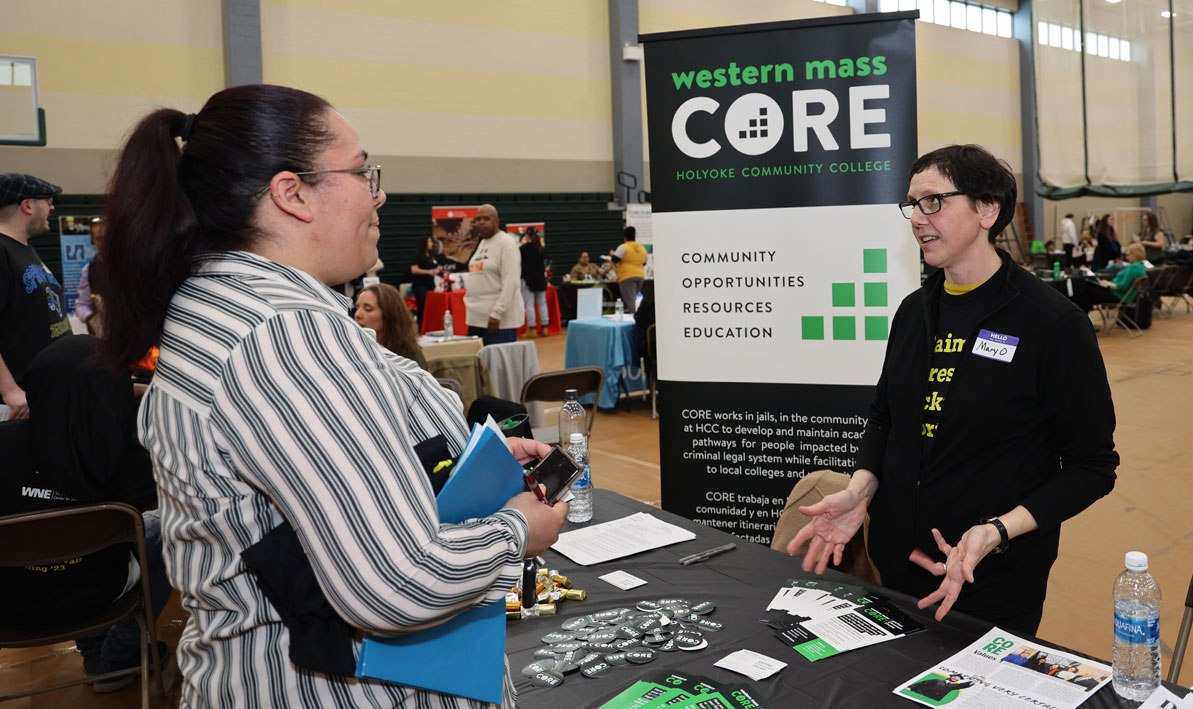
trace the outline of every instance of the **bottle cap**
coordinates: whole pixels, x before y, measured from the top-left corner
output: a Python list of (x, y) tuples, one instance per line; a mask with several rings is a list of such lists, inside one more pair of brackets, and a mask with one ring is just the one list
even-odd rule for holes
[(1125, 565), (1128, 570), (1135, 571), (1145, 571), (1149, 569), (1148, 558), (1145, 552), (1134, 551), (1126, 552), (1125, 559)]
[(584, 443), (584, 434), (576, 432), (570, 435), (570, 444)]

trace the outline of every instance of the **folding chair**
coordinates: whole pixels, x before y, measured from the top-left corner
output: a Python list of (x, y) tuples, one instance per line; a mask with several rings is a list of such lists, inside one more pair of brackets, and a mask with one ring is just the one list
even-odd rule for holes
[(1153, 307), (1162, 311), (1163, 308), (1161, 296), (1165, 294), (1178, 270), (1176, 266), (1170, 265), (1165, 265), (1153, 269), (1148, 272), (1148, 292), (1157, 299)]
[(1173, 647), (1173, 653), (1170, 665), (1167, 681), (1174, 684), (1178, 682), (1181, 667), (1189, 640), (1191, 626), (1193, 626), (1193, 579), (1191, 579), (1185, 602), (1185, 608), (1176, 642)]
[(1142, 296), (1147, 292), (1148, 276), (1144, 275), (1137, 278), (1128, 288), (1127, 292), (1121, 300), (1115, 303), (1101, 303), (1096, 306), (1103, 323), (1103, 332), (1110, 332), (1116, 327), (1123, 327), (1132, 338), (1144, 335), (1142, 329), (1131, 316), (1129, 311)]
[[(600, 392), (604, 383), (604, 372), (598, 367), (581, 367), (537, 374), (526, 381), (521, 392), (520, 402), (525, 405), (529, 402), (561, 402), (567, 389), (576, 389), (579, 395), (594, 394), (594, 401), (587, 409), (587, 427), (586, 436), (590, 437)], [(558, 443), (558, 429), (552, 430), (552, 426), (533, 430), (534, 439), (548, 443)]]
[(82, 684), (140, 673), (142, 684), (142, 708), (149, 708), (149, 673), (151, 659), (158, 696), (164, 695), (164, 690), (148, 578), (144, 530), (141, 513), (132, 506), (122, 503), (92, 503), (0, 517), (0, 566), (43, 566), (88, 555), (116, 544), (134, 543), (142, 572), (140, 582), (122, 596), (92, 616), (72, 622), (62, 622), (54, 618), (45, 618), (38, 630), (0, 627), (0, 647), (21, 648), (48, 645), (94, 634), (109, 628), (130, 615), (135, 617), (142, 633), (140, 666), (0, 696), (0, 702)]
[(1193, 283), (1193, 265), (1186, 264), (1178, 267), (1170, 279), (1164, 291), (1158, 294), (1171, 297), (1170, 301), (1164, 308), (1162, 312), (1166, 317), (1173, 315), (1178, 303), (1185, 303), (1187, 313), (1193, 311), (1192, 299), (1189, 295), (1189, 290)]

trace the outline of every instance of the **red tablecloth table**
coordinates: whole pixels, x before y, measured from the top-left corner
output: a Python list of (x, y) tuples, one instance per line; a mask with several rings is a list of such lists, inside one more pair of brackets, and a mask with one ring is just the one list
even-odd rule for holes
[(467, 335), (466, 312), (464, 301), (465, 289), (456, 289), (451, 292), (433, 291), (428, 292), (424, 305), (425, 312), (423, 317), (422, 334), (443, 329), (443, 317), (449, 302), (453, 320), (453, 335)]
[[(548, 326), (547, 331), (549, 335), (559, 335), (562, 331), (560, 310), (557, 290), (553, 285), (548, 284), (545, 297), (548, 311)], [(535, 314), (526, 313), (526, 323), (539, 323), (537, 299), (534, 303)], [(529, 327), (525, 324), (516, 331), (519, 336), (525, 333)]]

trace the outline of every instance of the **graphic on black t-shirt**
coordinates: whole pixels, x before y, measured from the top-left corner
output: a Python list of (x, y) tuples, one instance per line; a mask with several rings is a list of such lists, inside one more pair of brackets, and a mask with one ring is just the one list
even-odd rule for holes
[(56, 338), (71, 333), (71, 327), (65, 308), (65, 295), (62, 287), (54, 276), (44, 265), (33, 248), (0, 233), (0, 353), (8, 369), (18, 381), (25, 368), (35, 355)]

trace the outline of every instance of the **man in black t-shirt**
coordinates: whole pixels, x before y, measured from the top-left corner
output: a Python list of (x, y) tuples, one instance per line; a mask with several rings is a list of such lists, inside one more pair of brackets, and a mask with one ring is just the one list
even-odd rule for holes
[(28, 407), (21, 380), (24, 369), (37, 353), (56, 338), (71, 333), (63, 289), (29, 244), (30, 240), (49, 231), (49, 216), (54, 211), (53, 197), (62, 191), (61, 187), (31, 175), (20, 173), (0, 173), (0, 399), (11, 409), (10, 418), (28, 417)]

